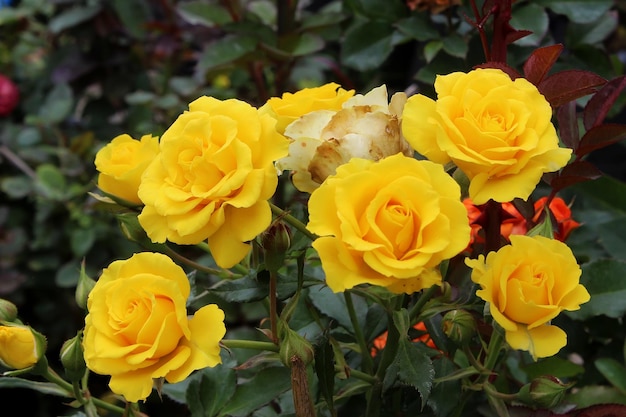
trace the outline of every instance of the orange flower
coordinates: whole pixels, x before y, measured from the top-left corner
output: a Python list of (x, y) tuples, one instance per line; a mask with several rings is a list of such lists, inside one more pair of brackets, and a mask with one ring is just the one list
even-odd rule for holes
[[(416, 330), (420, 332), (420, 335), (412, 340), (414, 342), (422, 342), (433, 349), (437, 349), (437, 348), (434, 342), (431, 338), (423, 322), (418, 322), (412, 327)], [(374, 339), (372, 347), (370, 353), (373, 358), (386, 346), (388, 332), (386, 331)]]
[[(549, 205), (549, 209), (553, 216), (557, 224), (557, 227), (554, 231), (554, 238), (563, 242), (568, 238), (572, 231), (580, 226), (580, 223), (572, 219), (570, 207), (562, 199), (557, 197), (552, 200)], [(539, 220), (540, 216), (544, 209), (547, 197), (543, 197), (534, 203), (535, 213), (533, 218), (533, 222), (537, 222)]]
[(439, 13), (448, 8), (454, 5), (460, 5), (462, 0), (407, 0), (406, 3), (410, 10), (412, 11), (417, 9), (419, 11), (429, 10), (431, 13), (435, 14)]

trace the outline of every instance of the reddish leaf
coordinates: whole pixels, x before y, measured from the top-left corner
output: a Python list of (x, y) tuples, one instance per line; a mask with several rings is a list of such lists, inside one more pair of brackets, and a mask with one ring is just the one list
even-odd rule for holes
[(582, 182), (599, 178), (602, 176), (602, 172), (592, 164), (586, 161), (579, 160), (571, 163), (565, 167), (555, 176), (548, 181), (552, 188), (557, 192), (571, 185)]
[(622, 416), (626, 415), (626, 405), (616, 404), (598, 404), (577, 410), (571, 411), (569, 415), (573, 417), (613, 417)]
[(534, 32), (527, 30), (515, 30), (506, 34), (506, 44), (510, 44), (524, 37), (531, 35)]
[(521, 78), (523, 76), (513, 68), (502, 62), (489, 61), (485, 63), (477, 65), (473, 67), (474, 69), (479, 68), (494, 68), (499, 69), (508, 74), (511, 79)]
[(584, 134), (576, 151), (576, 156), (581, 157), (595, 150), (599, 149), (626, 139), (626, 125), (616, 124), (603, 124), (598, 126), (593, 127)]
[(577, 149), (580, 140), (580, 136), (575, 102), (571, 101), (560, 107), (557, 112), (557, 119), (560, 139), (566, 146), (572, 149)]
[(523, 66), (524, 77), (530, 82), (537, 85), (541, 82), (557, 60), (563, 49), (563, 44), (556, 44), (535, 49)]
[(538, 86), (539, 91), (543, 94), (554, 109), (568, 102), (590, 94), (596, 91), (598, 87), (605, 84), (606, 80), (598, 75), (589, 71), (579, 70), (565, 70), (556, 73), (544, 79)]
[(607, 82), (589, 101), (585, 107), (583, 117), (584, 127), (588, 130), (601, 124), (614, 103), (626, 86), (626, 74)]

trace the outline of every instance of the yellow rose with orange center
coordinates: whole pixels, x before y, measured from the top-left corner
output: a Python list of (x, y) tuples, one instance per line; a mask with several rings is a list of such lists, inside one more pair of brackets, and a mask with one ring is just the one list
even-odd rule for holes
[(139, 222), (153, 242), (169, 241), (179, 244), (196, 244), (206, 240), (217, 264), (222, 267), (231, 267), (245, 257), (252, 247), (247, 243), (268, 227), (271, 221), (271, 212), (268, 200), (274, 194), (278, 180), (274, 161), (287, 155), (288, 141), (275, 130), (275, 120), (270, 116), (260, 114), (257, 109), (242, 101), (233, 99), (223, 101), (204, 96), (189, 104), (189, 111), (183, 113), (161, 136), (160, 153), (144, 172), (138, 194), (145, 205), (139, 217)]
[(573, 254), (567, 245), (559, 241), (540, 236), (510, 235), (511, 244), (503, 247), (496, 252), (490, 252), (486, 258), (481, 254), (478, 259), (467, 259), (466, 264), (473, 269), (471, 279), (481, 287), (476, 294), (488, 303), (491, 316), (504, 330), (507, 343), (514, 349), (529, 351), (534, 358), (553, 356), (566, 344), (567, 338), (565, 331), (549, 323), (564, 310), (572, 311), (580, 309), (580, 305), (590, 300), (590, 296), (584, 286), (579, 283), (581, 270)]
[(83, 342), (85, 360), (88, 368), (98, 374), (111, 375), (109, 386), (113, 392), (124, 396), (127, 401), (134, 402), (147, 398), (152, 390), (154, 378), (163, 378), (172, 383), (181, 381), (198, 369), (215, 366), (221, 362), (219, 341), (225, 336), (224, 312), (213, 304), (202, 307), (189, 319), (186, 305), (190, 292), (190, 285), (184, 270), (163, 254), (146, 252), (136, 254), (126, 260), (115, 261), (106, 267), (89, 295)]
[(150, 135), (144, 135), (139, 141), (126, 134), (118, 136), (96, 153), (95, 164), (98, 171), (98, 187), (105, 192), (135, 204), (141, 204), (138, 192), (142, 174), (147, 167), (155, 158), (159, 152), (158, 138)]
[(441, 262), (456, 255), (466, 247), (471, 235), (466, 209), (460, 200), (460, 187), (443, 169), (441, 165), (398, 154), (377, 161), (355, 158), (338, 168), (336, 175), (330, 177), (311, 194), (308, 205), (309, 211), (308, 230), (320, 236), (312, 243), (320, 257), (328, 286), (337, 293), (364, 283), (386, 287), (396, 293), (412, 293), (442, 282), (438, 267)]
[(451, 161), (470, 178), (469, 195), (476, 204), (482, 204), (491, 199), (500, 202), (507, 202), (517, 198), (526, 200), (535, 188), (544, 173), (557, 171), (568, 163), (572, 149), (560, 148), (555, 128), (551, 122), (552, 112), (550, 105), (533, 84), (522, 78), (512, 79), (500, 69), (477, 69), (467, 73), (458, 72), (437, 77), (434, 85), (437, 93), (437, 101), (420, 94), (409, 97), (403, 111), (403, 133), (415, 150), (434, 162), (445, 164)]

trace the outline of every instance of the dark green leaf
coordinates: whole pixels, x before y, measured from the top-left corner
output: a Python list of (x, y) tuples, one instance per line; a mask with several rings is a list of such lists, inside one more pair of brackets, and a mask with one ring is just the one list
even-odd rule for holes
[[(437, 417), (443, 417), (450, 416), (453, 409), (457, 406), (456, 402), (450, 400), (450, 392), (458, 392), (461, 388), (461, 380), (452, 380), (435, 384), (433, 387), (429, 397), (427, 403)], [(443, 356), (441, 359), (437, 359), (433, 362), (435, 374), (438, 378), (449, 375), (457, 369), (454, 363), (449, 359)]]
[(608, 259), (604, 259), (591, 262), (582, 266), (582, 272), (581, 283), (585, 286), (591, 297), (590, 301), (581, 305), (580, 310), (566, 313), (569, 316), (578, 320), (584, 320), (588, 318), (600, 315), (604, 315), (615, 318), (623, 316), (626, 311), (626, 262), (618, 260)]
[(432, 361), (429, 357), (419, 345), (413, 344), (406, 338), (401, 337), (399, 341), (398, 350), (394, 360), (385, 373), (385, 377), (384, 386), (389, 387), (396, 377), (402, 382), (411, 386), (417, 389), (422, 400), (422, 405), (427, 403), (431, 390), (435, 373)]
[(137, 38), (144, 38), (146, 31), (146, 23), (152, 20), (150, 7), (146, 0), (113, 0), (112, 3), (115, 10), (123, 24), (124, 28), (133, 36)]
[(315, 347), (315, 359), (314, 364), (315, 372), (317, 376), (320, 390), (329, 410), (334, 409), (334, 399), (333, 401), (335, 376), (334, 361), (334, 357), (333, 348), (327, 337), (323, 337), (321, 341)]
[(433, 40), (429, 42), (424, 46), (424, 57), (426, 60), (426, 62), (431, 62), (443, 47), (443, 42), (440, 40)]
[(245, 382), (238, 385), (235, 394), (221, 410), (219, 415), (238, 417), (247, 415), (273, 400), (280, 394), (290, 388), (290, 369), (283, 367), (270, 367), (261, 370), (250, 379)]
[(317, 35), (307, 32), (295, 34), (281, 39), (281, 49), (285, 51), (289, 56), (296, 57), (311, 54), (320, 50), (324, 47), (325, 43), (321, 37)]
[(616, 219), (596, 226), (595, 228), (598, 234), (600, 245), (614, 258), (626, 261), (626, 216), (621, 217)]
[(243, 57), (249, 53), (253, 52), (256, 48), (257, 40), (251, 36), (241, 35), (229, 35), (208, 45), (200, 56), (198, 64), (198, 71), (202, 74), (209, 70), (232, 62)]
[(55, 278), (55, 284), (62, 288), (70, 288), (76, 286), (78, 282), (80, 275), (80, 262), (76, 259), (68, 262), (59, 268), (56, 273)]
[(392, 52), (392, 41), (393, 27), (386, 22), (372, 21), (359, 22), (346, 32), (341, 51), (341, 59), (344, 65), (357, 70), (363, 71), (375, 69), (381, 65)]
[(218, 26), (232, 21), (230, 14), (222, 6), (213, 4), (208, 4), (204, 1), (196, 1), (180, 3), (176, 6), (176, 10), (178, 13), (184, 20), (193, 25), (201, 25), (209, 27)]
[(84, 228), (79, 228), (71, 231), (70, 236), (70, 243), (72, 250), (75, 257), (80, 258), (87, 254), (87, 253), (91, 248), (94, 243), (96, 238), (96, 234), (93, 228), (82, 229)]
[[(354, 329), (350, 320), (343, 293), (334, 293), (325, 285), (311, 287), (308, 296), (312, 303), (320, 312), (337, 321), (340, 325), (352, 332)], [(367, 311), (367, 306), (365, 302), (362, 298), (345, 293), (352, 298), (357, 319), (366, 317)]]
[(102, 6), (98, 5), (91, 5), (93, 6), (77, 7), (69, 9), (53, 17), (48, 24), (48, 27), (51, 32), (56, 34), (66, 29), (77, 25), (90, 19), (100, 12)]
[(32, 190), (32, 181), (29, 177), (23, 176), (14, 176), (12, 177), (6, 177), (1, 180), (0, 185), (0, 189), (5, 193), (11, 198), (15, 199), (19, 199), (24, 197), (28, 195)]
[(617, 11), (613, 11), (603, 15), (598, 20), (587, 23), (572, 24), (567, 26), (567, 32), (565, 42), (569, 48), (579, 48), (583, 45), (599, 45), (615, 32), (618, 26), (619, 21)]
[(565, 15), (574, 22), (581, 23), (588, 23), (597, 20), (613, 6), (613, 0), (535, 0), (535, 4), (549, 8), (556, 13)]
[(543, 375), (551, 375), (560, 378), (569, 378), (584, 373), (585, 371), (584, 367), (562, 358), (555, 356), (547, 358), (523, 366), (522, 370), (527, 374), (529, 381)]
[(626, 212), (626, 183), (608, 176), (604, 176), (594, 181), (576, 185), (574, 191), (585, 194), (587, 198), (591, 198), (597, 209), (604, 209), (612, 211)]
[(515, 41), (515, 44), (522, 46), (539, 46), (547, 32), (549, 23), (549, 18), (544, 8), (532, 3), (527, 3), (519, 7), (514, 9), (510, 23), (512, 27), (521, 30), (529, 30), (533, 32), (532, 34)]
[(395, 27), (401, 32), (406, 35), (419, 41), (424, 42), (433, 39), (439, 38), (439, 34), (428, 18), (426, 14), (416, 14), (404, 19), (403, 19), (395, 23)]
[(456, 34), (452, 34), (443, 38), (443, 50), (452, 56), (459, 58), (465, 58), (467, 54), (468, 50), (468, 45), (466, 41), (460, 36)]
[(47, 395), (53, 395), (63, 397), (69, 397), (68, 392), (57, 385), (53, 383), (32, 381), (16, 377), (0, 377), (0, 389), (13, 388), (31, 389)]
[(64, 120), (71, 113), (73, 106), (73, 94), (71, 89), (68, 84), (60, 83), (55, 85), (46, 97), (38, 112), (38, 119), (45, 123), (55, 124)]
[(598, 358), (594, 363), (599, 372), (617, 389), (623, 394), (626, 395), (626, 368), (622, 364), (611, 358)]
[(228, 302), (246, 302), (257, 301), (267, 297), (269, 289), (268, 283), (261, 283), (253, 277), (248, 276), (242, 278), (225, 280), (219, 281), (217, 284), (210, 288), (210, 292), (214, 294)]
[[(598, 404), (626, 404), (626, 396), (613, 387), (596, 385), (587, 385), (589, 386), (584, 386), (567, 396), (567, 402), (577, 405), (577, 409), (583, 409), (590, 406)], [(612, 414), (616, 416), (620, 414)]]
[(190, 409), (192, 417), (213, 417), (219, 415), (220, 409), (231, 399), (235, 392), (237, 384), (236, 373), (232, 367), (221, 365), (211, 368), (205, 368), (200, 372), (200, 376), (195, 378), (189, 385), (186, 392), (186, 399)]
[(37, 179), (35, 185), (37, 192), (50, 199), (59, 200), (63, 199), (66, 189), (66, 181), (64, 176), (56, 166), (49, 164), (43, 164), (38, 166), (36, 171)]

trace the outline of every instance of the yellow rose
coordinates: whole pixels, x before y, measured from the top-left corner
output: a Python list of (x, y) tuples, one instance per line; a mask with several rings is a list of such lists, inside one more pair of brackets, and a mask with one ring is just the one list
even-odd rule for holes
[(478, 296), (489, 303), (489, 311), (493, 318), (504, 330), (507, 343), (514, 349), (529, 351), (533, 358), (553, 356), (566, 344), (566, 332), (549, 323), (563, 310), (573, 311), (579, 309), (581, 304), (589, 301), (590, 297), (586, 289), (579, 282), (581, 271), (574, 256), (568, 246), (560, 241), (539, 236), (511, 235), (511, 244), (503, 247), (496, 252), (490, 252), (486, 258), (482, 255), (473, 260), (467, 259), (466, 264), (473, 269), (471, 279), (482, 288), (476, 292)]
[(5, 322), (0, 328), (0, 363), (8, 368), (20, 370), (32, 367), (38, 362), (43, 353), (41, 350), (44, 350), (37, 342), (35, 335), (30, 327), (12, 323)]
[(396, 293), (412, 293), (442, 282), (438, 267), (443, 260), (454, 257), (465, 248), (470, 238), (470, 229), (466, 210), (460, 200), (460, 187), (443, 169), (441, 165), (396, 154), (377, 162), (356, 158), (338, 168), (336, 176), (331, 176), (311, 194), (308, 205), (309, 211), (308, 230), (321, 236), (312, 243), (320, 257), (328, 286), (337, 293), (364, 283), (383, 286)]
[(159, 152), (158, 137), (147, 135), (142, 136), (141, 140), (136, 140), (125, 133), (116, 137), (108, 144), (98, 151), (95, 158), (95, 165), (99, 173), (98, 180), (98, 187), (103, 191), (135, 204), (142, 204), (138, 195), (138, 191), (142, 174), (146, 168), (153, 160)]
[(403, 111), (403, 134), (416, 151), (433, 161), (443, 164), (453, 161), (470, 179), (469, 194), (475, 204), (484, 204), (490, 199), (500, 202), (508, 202), (517, 197), (526, 200), (539, 182), (544, 173), (558, 170), (569, 162), (571, 149), (559, 148), (559, 140), (551, 120), (552, 110), (549, 104), (533, 84), (522, 78), (511, 80), (507, 74), (497, 69), (477, 69), (467, 73), (457, 72), (436, 78), (437, 102), (418, 94), (409, 98)]
[(167, 240), (179, 244), (196, 244), (208, 239), (208, 245), (217, 264), (222, 267), (231, 267), (245, 257), (251, 248), (248, 242), (268, 227), (271, 221), (271, 212), (268, 200), (275, 191), (278, 179), (274, 161), (287, 154), (288, 141), (275, 131), (275, 120), (267, 115), (261, 115), (257, 109), (242, 101), (233, 99), (223, 101), (204, 96), (191, 103), (188, 111), (179, 116), (161, 137), (159, 154), (144, 172), (138, 194), (145, 205), (139, 217), (139, 222), (153, 242), (161, 243)]
[(311, 193), (330, 175), (334, 174), (338, 166), (347, 162), (353, 157), (376, 160), (401, 152), (407, 156), (413, 156), (413, 150), (401, 134), (400, 117), (407, 96), (403, 93), (395, 93), (389, 104), (386, 86), (382, 86), (373, 89), (365, 95), (356, 95), (344, 103), (342, 109), (337, 111), (325, 110), (313, 111), (302, 116), (287, 127), (284, 134), (291, 140), (288, 156), (278, 161), (276, 165), (279, 170), (291, 170), (293, 185), (301, 191)]
[(301, 116), (312, 111), (323, 110), (338, 111), (344, 102), (354, 95), (354, 90), (345, 90), (335, 83), (328, 83), (322, 86), (311, 88), (305, 88), (294, 93), (284, 93), (280, 98), (276, 97), (270, 98), (259, 110), (263, 113), (269, 114), (277, 120), (276, 126), (276, 130), (282, 134), (287, 126)]
[(208, 305), (196, 311), (194, 316), (188, 318), (186, 304), (190, 291), (190, 285), (184, 271), (164, 254), (146, 252), (135, 254), (129, 259), (112, 262), (103, 272), (88, 298), (88, 314), (85, 319), (83, 346), (87, 367), (97, 373), (111, 376), (109, 385), (112, 391), (125, 397), (126, 401), (135, 402), (147, 398), (151, 392), (154, 378), (164, 377), (168, 382), (174, 383), (183, 380), (195, 370), (221, 363), (219, 342), (225, 334), (224, 313), (214, 304)]

